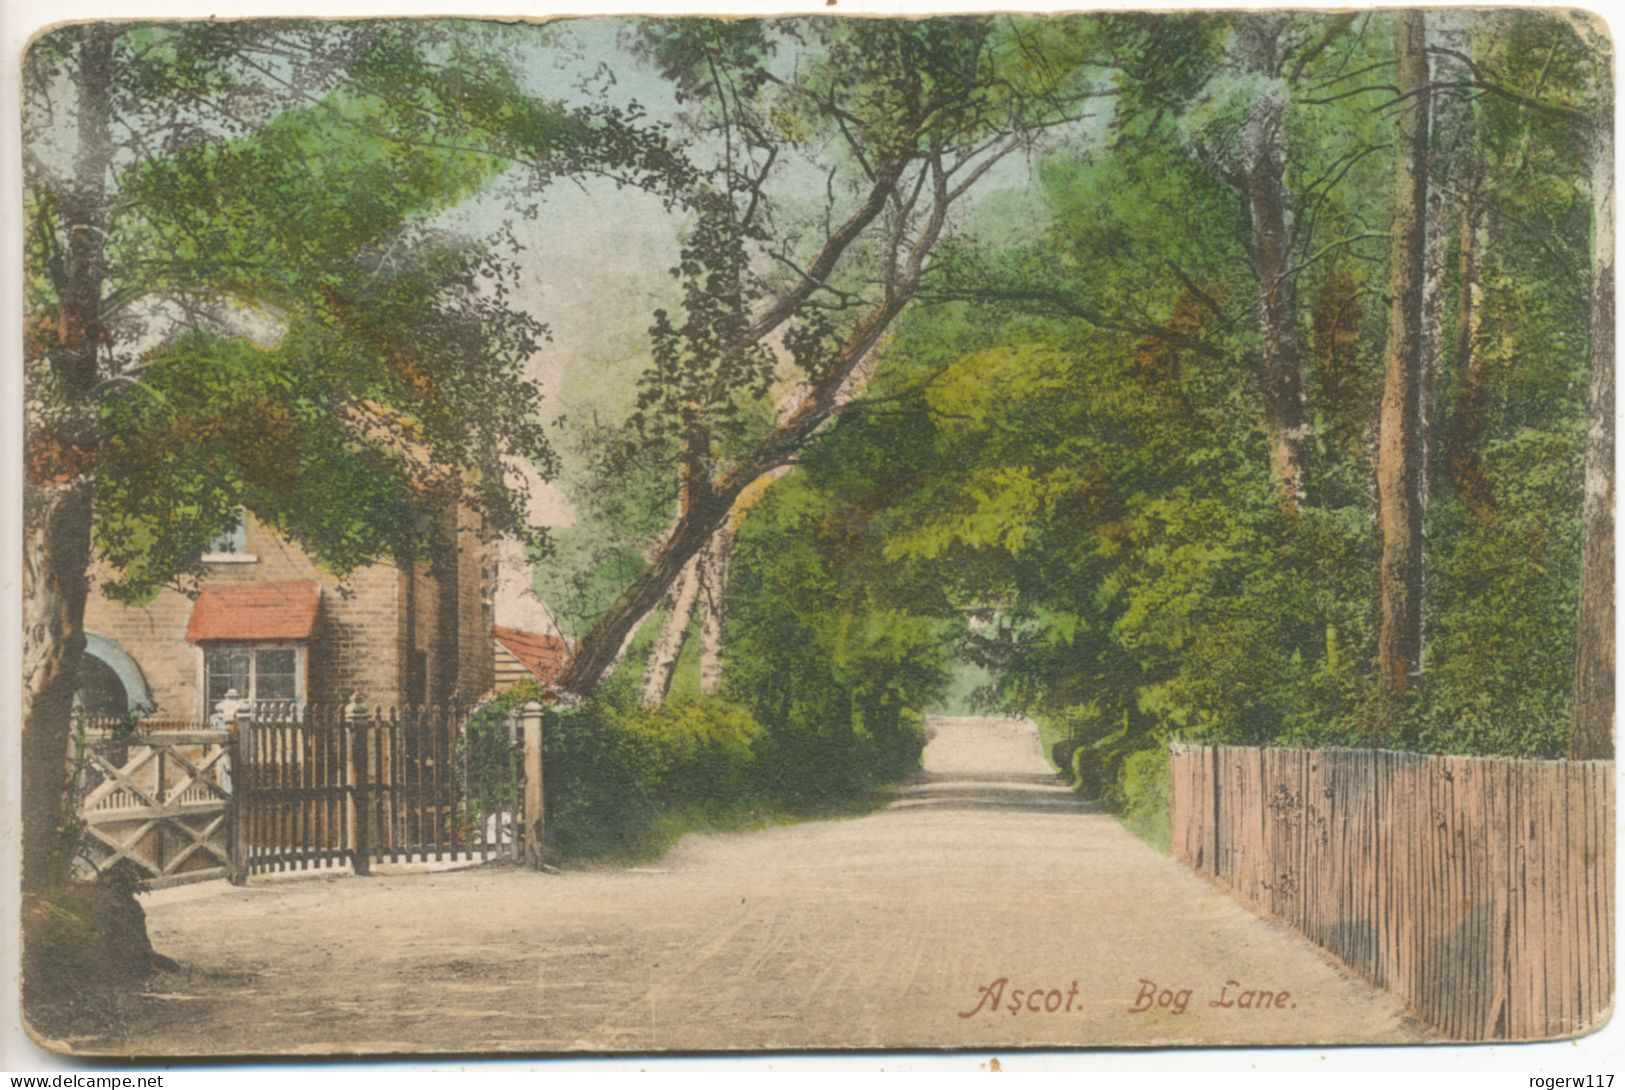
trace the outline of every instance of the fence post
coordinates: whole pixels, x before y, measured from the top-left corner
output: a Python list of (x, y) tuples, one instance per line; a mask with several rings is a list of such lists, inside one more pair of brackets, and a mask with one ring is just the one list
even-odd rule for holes
[(544, 862), (543, 836), (544, 832), (544, 816), (542, 740), (543, 707), (538, 701), (528, 701), (518, 710), (522, 731), (524, 773), (523, 810), (525, 819), (522, 834), (522, 858), (526, 865), (539, 868)]
[(357, 692), (344, 710), (344, 719), (351, 732), (351, 791), (353, 811), (351, 856), (353, 873), (358, 876), (370, 876), (371, 850), (369, 832), (368, 718), (366, 709)]
[(246, 759), (252, 720), (250, 709), (245, 706), (236, 710), (228, 726), (228, 758), (231, 789), (228, 797), (230, 838), (228, 852), (228, 879), (231, 884), (241, 886), (246, 884), (250, 868), (250, 849), (248, 823), (250, 780), (251, 776)]

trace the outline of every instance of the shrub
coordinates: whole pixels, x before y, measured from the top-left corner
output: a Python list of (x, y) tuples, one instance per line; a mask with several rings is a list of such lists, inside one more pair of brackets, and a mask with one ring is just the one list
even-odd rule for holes
[(643, 740), (648, 749), (653, 797), (668, 806), (692, 806), (713, 812), (737, 806), (753, 792), (754, 747), (763, 729), (744, 707), (716, 695), (672, 699), (653, 709), (634, 707), (620, 711), (617, 718), (620, 728)]
[(925, 718), (923, 713), (911, 707), (899, 709), (881, 728), (871, 735), (871, 744), (874, 755), (871, 765), (876, 779), (883, 783), (899, 780), (919, 769), (926, 740)]
[(1171, 834), (1170, 808), (1171, 804), (1171, 772), (1169, 756), (1165, 747), (1134, 752), (1123, 761), (1120, 780), (1122, 795), (1120, 819), (1127, 829), (1163, 853), (1170, 852)]
[(762, 728), (744, 707), (717, 696), (678, 698), (648, 710), (637, 705), (628, 692), (611, 687), (575, 708), (550, 710), (543, 730), (547, 837), (552, 851), (564, 858), (649, 858), (665, 850), (684, 823), (673, 815), (692, 810), (717, 817), (764, 803), (754, 767)]
[[(878, 560), (872, 569), (855, 567), (858, 526), (836, 517), (842, 500), (836, 482), (821, 482), (804, 466), (784, 477), (750, 510), (736, 537), (728, 609), (725, 665), (728, 688), (764, 727), (756, 748), (761, 793), (795, 812), (812, 813), (845, 809), (872, 796), (877, 787), (917, 769), (924, 736), (918, 709), (928, 705), (947, 685), (947, 638), (955, 625), (930, 613), (934, 597), (910, 576), (908, 567)], [(852, 465), (838, 456), (825, 465), (838, 476)]]
[[(923, 716), (911, 709), (897, 708), (866, 716), (830, 714), (827, 718), (809, 714), (805, 705), (781, 719), (769, 720), (759, 743), (757, 778), (762, 795), (795, 812), (814, 813), (843, 808), (872, 795), (879, 786), (897, 781), (918, 768), (925, 741)], [(812, 694), (818, 705), (840, 707), (844, 701), (815, 690)]]
[(551, 708), (543, 726), (543, 759), (546, 839), (552, 852), (561, 857), (597, 857), (642, 858), (657, 854), (667, 845), (658, 828), (659, 809), (655, 801), (657, 761), (649, 738), (626, 731), (610, 701), (597, 697), (569, 709)]

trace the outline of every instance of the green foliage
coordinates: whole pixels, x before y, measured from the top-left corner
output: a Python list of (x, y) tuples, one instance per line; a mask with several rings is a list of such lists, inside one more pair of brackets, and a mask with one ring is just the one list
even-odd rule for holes
[(1170, 851), (1172, 831), (1170, 820), (1171, 784), (1169, 755), (1165, 748), (1137, 751), (1123, 761), (1121, 777), (1121, 801), (1119, 812), (1126, 828), (1156, 849), (1166, 854)]
[[(1358, 74), (1391, 63), (1386, 38), (1314, 14), (1279, 23), (1298, 46), (1326, 35), (1325, 47), (1266, 75), (1233, 64), (1222, 31), (1231, 18), (1105, 21), (1091, 41), (1153, 43), (1161, 33), (1187, 35), (1178, 95), (1126, 52), (1114, 77), (1122, 93), (1109, 155), (1087, 150), (1050, 155), (1042, 170), (1053, 221), (1038, 244), (955, 249), (943, 266), (956, 303), (903, 321), (872, 383), (875, 406), (843, 421), (804, 461), (808, 480), (771, 517), (804, 508), (803, 533), (768, 538), (786, 607), (770, 615), (790, 645), (814, 648), (848, 601), (811, 544), (847, 526), (840, 570), (872, 596), (861, 574), (886, 563), (915, 615), (933, 618), (963, 658), (992, 670), (1001, 705), (1036, 717), (1053, 762), (1153, 843), (1165, 840), (1166, 743), (1173, 738), (1246, 744), (1375, 745), (1439, 751), (1551, 756), (1561, 752), (1574, 650), (1585, 354), (1587, 232), (1584, 139), (1566, 110), (1586, 72), (1573, 33), (1549, 16), (1507, 15), (1504, 29), (1523, 45), (1487, 37), (1474, 47), (1507, 74), (1577, 66), (1547, 111), (1442, 95), (1447, 169), (1480, 171), (1498, 224), (1479, 245), (1483, 317), (1478, 344), (1489, 374), (1482, 430), (1471, 440), (1494, 499), (1488, 514), (1465, 505), (1443, 455), (1459, 412), (1460, 359), (1445, 350), (1432, 395), (1434, 467), (1429, 482), (1425, 667), (1399, 716), (1380, 704), (1374, 674), (1378, 548), (1371, 497), (1371, 447), (1387, 322), (1378, 293), (1387, 259), (1384, 235), (1393, 117)], [(1311, 432), (1309, 500), (1288, 512), (1271, 484), (1259, 407), (1257, 291), (1248, 257), (1251, 230), (1227, 176), (1258, 104), (1269, 98), (1285, 111), (1285, 195), (1296, 212), (1294, 273)], [(1460, 268), (1448, 262), (1442, 279), (1444, 344), (1459, 338)], [(789, 704), (801, 677), (784, 668), (760, 688)], [(1445, 216), (1445, 253), (1458, 252), (1461, 226)], [(796, 599), (796, 586), (817, 587), (824, 606)], [(771, 652), (765, 615), (755, 659)]]
[(786, 475), (749, 511), (735, 545), (728, 623), (727, 685), (765, 727), (759, 754), (773, 792), (796, 806), (833, 806), (916, 769), (923, 742), (922, 710), (943, 689), (948, 677), (944, 638), (951, 626), (919, 610), (931, 600), (914, 598), (906, 568), (884, 564), (865, 543), (878, 538), (880, 527), (865, 526), (862, 512), (842, 511), (837, 496), (814, 482), (834, 476), (841, 487), (856, 487), (862, 471), (836, 447), (863, 441), (840, 427), (809, 461), (807, 471)]
[[(525, 370), (547, 331), (513, 296), (520, 268), (513, 222), (537, 214), (540, 191), (557, 176), (603, 173), (674, 203), (693, 181), (693, 170), (638, 110), (540, 99), (523, 84), (504, 27), (447, 20), (383, 24), (283, 21), (180, 24), (83, 24), (59, 28), (32, 44), (25, 73), (25, 120), (30, 142), (28, 269), (31, 387), (36, 434), (71, 433), (95, 450), (95, 549), (111, 570), (107, 593), (134, 602), (190, 573), (203, 547), (245, 507), (341, 575), (367, 560), (422, 556), (444, 545), (434, 516), (456, 498), (478, 509), (490, 531), (527, 537), (541, 551), (546, 537), (529, 524), (517, 464), (546, 480), (558, 467), (542, 425), (541, 391)], [(109, 346), (99, 375), (78, 376), (55, 313), (76, 306), (62, 255), (88, 230), (96, 236), (97, 326)], [(509, 215), (484, 238), (455, 233), (443, 214), (474, 196), (506, 196)], [(118, 115), (103, 132), (88, 122), (74, 134), (55, 120), (68, 110)], [(101, 50), (93, 80), (83, 71), (91, 46)], [(105, 80), (105, 104), (79, 100)], [(80, 189), (106, 198), (88, 206)]]
[(658, 757), (647, 736), (626, 731), (608, 686), (595, 698), (571, 709), (550, 708), (544, 726), (544, 790), (548, 849), (563, 858), (637, 859), (657, 856), (669, 845), (660, 828), (660, 809), (656, 802)]
[[(101, 402), (101, 428), (107, 439), (97, 478), (97, 546), (119, 573), (107, 592), (136, 601), (189, 568), (205, 544), (245, 507), (341, 573), (375, 557), (420, 555), (435, 544), (426, 530), (460, 474), (483, 482), (472, 494), (498, 529), (520, 527), (520, 497), (505, 489), (496, 464), (499, 451), (549, 473), (555, 459), (537, 422), (540, 392), (521, 372), (543, 333), (539, 323), (473, 287), (478, 278), (499, 282), (513, 273), (474, 241), (442, 237), (413, 225), (419, 217), (465, 196), (491, 176), (491, 160), (469, 152), (409, 151), (402, 135), (378, 131), (379, 100), (336, 100), (281, 115), (249, 137), (198, 145), (142, 164), (121, 180), (121, 189), (144, 213), (119, 239), (111, 257), (163, 247), (170, 256), (151, 281), (153, 290), (206, 284), (282, 327), (273, 344), (206, 331), (185, 332), (149, 354), (133, 387)], [(383, 267), (379, 251), (403, 250)]]
[(652, 709), (627, 708), (618, 715), (619, 728), (642, 741), (648, 749), (655, 800), (670, 807), (696, 807), (726, 811), (749, 799), (758, 785), (752, 776), (755, 747), (764, 730), (744, 707), (716, 695), (671, 699)]
[(759, 821), (779, 812), (783, 802), (762, 773), (757, 754), (765, 731), (742, 705), (714, 696), (672, 699), (655, 708), (641, 708), (631, 697), (631, 687), (611, 684), (575, 708), (550, 710), (544, 727), (544, 774), (546, 778), (547, 834), (551, 847), (564, 859), (638, 859), (659, 855), (684, 830), (752, 818)]
[(1563, 753), (1573, 667), (1579, 563), (1581, 434), (1526, 429), (1486, 445), (1483, 462), (1494, 487), (1494, 517), (1479, 519), (1457, 504), (1439, 513), (1431, 532), (1436, 545), (1429, 652), (1435, 656), (1416, 727), (1418, 744), (1434, 751), (1557, 757)]

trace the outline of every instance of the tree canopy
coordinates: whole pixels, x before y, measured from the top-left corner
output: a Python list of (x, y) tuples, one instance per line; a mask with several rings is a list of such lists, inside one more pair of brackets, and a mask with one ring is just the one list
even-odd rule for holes
[[(135, 601), (196, 571), (198, 555), (247, 508), (340, 574), (368, 560), (406, 560), (441, 546), (433, 513), (457, 501), (478, 510), (490, 531), (546, 540), (525, 516), (525, 474), (550, 476), (555, 460), (541, 422), (541, 391), (527, 370), (546, 328), (512, 296), (520, 247), (509, 224), (537, 214), (537, 194), (557, 175), (599, 174), (679, 201), (691, 175), (683, 158), (636, 111), (547, 100), (524, 89), (501, 28), (475, 23), (86, 23), (55, 29), (32, 46), (25, 75), (27, 311), (25, 750), (29, 767), (27, 878), (34, 887), (59, 873), (68, 845), (61, 770), (93, 564), (106, 594)], [(484, 238), (454, 232), (436, 218), (477, 192), (506, 194), (508, 218)]]
[[(1612, 54), (1586, 17), (1507, 12), (1267, 12), (933, 18), (645, 19), (532, 27), (471, 22), (82, 25), (42, 38), (28, 69), (30, 694), (62, 713), (93, 554), (112, 569), (107, 592), (132, 600), (180, 577), (243, 505), (338, 569), (430, 548), (427, 512), (453, 495), (476, 505), (491, 528), (547, 548), (515, 466), (565, 478), (581, 520), (548, 584), (574, 587), (575, 644), (562, 687), (623, 697), (626, 670), (645, 670), (644, 703), (696, 687), (781, 768), (828, 765), (830, 795), (866, 761), (899, 770), (957, 663), (987, 670), (986, 703), (1033, 715), (1093, 790), (1126, 806), (1155, 794), (1155, 755), (1172, 738), (1557, 756), (1608, 752), (1612, 702)], [(538, 282), (581, 274), (535, 251), (553, 233), (584, 249), (592, 223), (550, 221), (549, 185), (588, 178), (648, 195), (665, 290), (607, 289), (587, 337), (640, 348), (565, 381), (619, 391), (564, 419), (536, 378), (551, 319), (530, 303)], [(584, 61), (563, 76), (539, 71), (574, 40)], [(583, 222), (629, 209), (588, 188)], [(664, 721), (588, 709), (582, 723)]]

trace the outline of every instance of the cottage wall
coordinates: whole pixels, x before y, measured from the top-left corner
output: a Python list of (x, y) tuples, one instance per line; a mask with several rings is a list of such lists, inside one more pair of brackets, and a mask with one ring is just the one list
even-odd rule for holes
[[(128, 606), (108, 600), (93, 591), (86, 604), (85, 630), (112, 638), (138, 662), (162, 715), (199, 718), (207, 712), (202, 706), (202, 649), (186, 642), (185, 635), (194, 600), (177, 590), (162, 589), (145, 605)], [(205, 586), (315, 579), (324, 586), (322, 613), (330, 612), (334, 576), (318, 568), (303, 551), (264, 529), (252, 516), (246, 519), (244, 552), (228, 561), (206, 563)], [(311, 696), (316, 699), (325, 699), (315, 692), (319, 671), (316, 640), (311, 648)], [(92, 572), (93, 586), (108, 574), (102, 569)], [(318, 614), (318, 637), (326, 618)]]
[(325, 704), (344, 703), (356, 695), (369, 705), (395, 706), (404, 703), (404, 658), (403, 573), (392, 564), (375, 564), (356, 570), (339, 583), (330, 574), (324, 583), (317, 637), (310, 652), (312, 699)]
[(459, 563), (457, 588), (458, 687), (465, 700), (489, 692), (495, 684), (495, 659), (491, 636), (493, 621), (493, 596), (496, 584), (495, 553), (488, 540), (481, 517), (463, 506), (458, 513), (457, 538)]
[[(324, 704), (341, 703), (358, 693), (368, 705), (401, 706), (435, 696), (432, 689), (454, 690), (470, 701), (488, 692), (494, 682), (487, 548), (478, 516), (464, 509), (456, 518), (457, 551), (451, 587), (441, 588), (426, 563), (405, 570), (387, 562), (362, 567), (341, 580), (312, 560), (303, 550), (265, 528), (251, 516), (246, 519), (244, 553), (227, 560), (205, 562), (204, 587), (311, 579), (323, 587), (315, 630), (308, 644), (307, 699)], [(201, 688), (203, 651), (184, 639), (194, 603), (187, 595), (166, 588), (142, 606), (125, 606), (93, 593), (87, 604), (85, 630), (113, 639), (138, 663), (163, 717), (206, 717)], [(409, 674), (415, 665), (427, 674), (414, 695)], [(420, 653), (415, 664), (408, 652)]]

